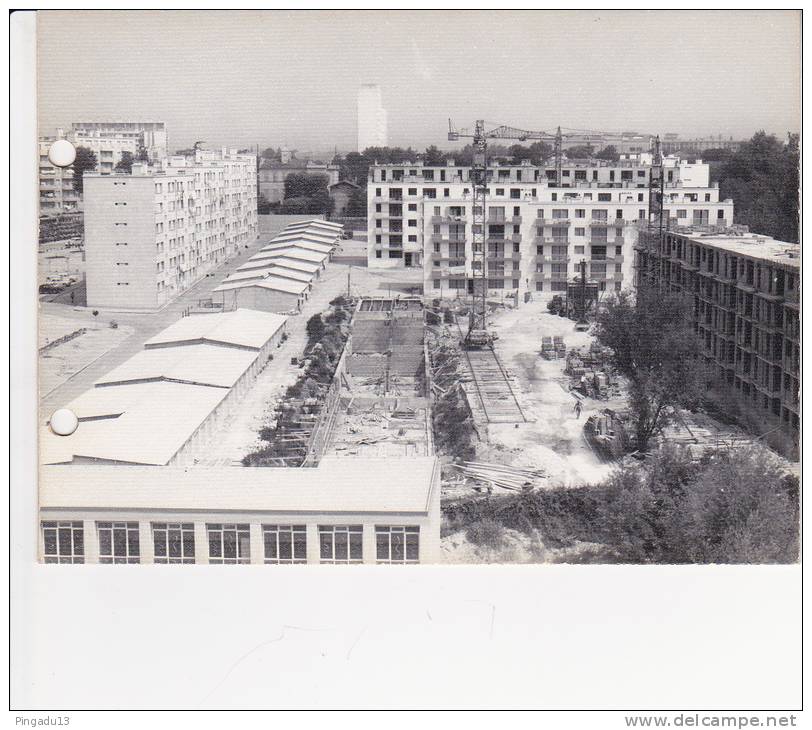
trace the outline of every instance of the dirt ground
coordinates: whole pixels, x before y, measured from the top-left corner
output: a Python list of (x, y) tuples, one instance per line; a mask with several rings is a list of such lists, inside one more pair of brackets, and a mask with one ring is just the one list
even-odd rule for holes
[(583, 425), (592, 412), (608, 407), (620, 407), (623, 403), (587, 398), (582, 399), (583, 409), (579, 419), (574, 410), (576, 399), (568, 390), (570, 379), (564, 374), (565, 359), (544, 360), (540, 355), (542, 336), (563, 336), (567, 348), (588, 347), (593, 338), (589, 333), (575, 332), (572, 320), (548, 314), (544, 302), (529, 302), (516, 308), (499, 310), (492, 315), (491, 325), (498, 338), (494, 346), (502, 364), (515, 376), (520, 404), (529, 422), (518, 424), (491, 424), (487, 426), (488, 443), (478, 446), (477, 459), (523, 466), (540, 467), (547, 472), (546, 482), (550, 485), (575, 486), (602, 480), (613, 468), (594, 454), (583, 435)]
[(39, 330), (40, 346), (82, 328), (87, 328), (86, 332), (72, 339), (48, 349), (39, 355), (39, 382), (40, 392), (43, 398), (53, 390), (128, 338), (134, 331), (130, 328), (122, 325), (113, 330), (107, 320), (101, 322), (91, 316), (78, 313), (72, 317), (69, 309), (63, 317), (45, 311), (41, 312)]
[(194, 463), (209, 465), (239, 465), (241, 458), (259, 446), (258, 432), (268, 421), (277, 403), (288, 386), (294, 383), (301, 371), (297, 366), (291, 364), (291, 358), (301, 356), (307, 340), (305, 328), (307, 320), (314, 314), (328, 310), (330, 301), (340, 295), (347, 295), (348, 274), (352, 296), (379, 295), (392, 289), (396, 294), (400, 287), (413, 284), (412, 280), (419, 281), (420, 272), (376, 270), (334, 262), (329, 264), (319, 281), (314, 285), (312, 295), (298, 315), (289, 317), (287, 325), (288, 339), (274, 354), (274, 359), (266, 366), (252, 386), (235, 405), (229, 419), (208, 439), (200, 444), (189, 456)]

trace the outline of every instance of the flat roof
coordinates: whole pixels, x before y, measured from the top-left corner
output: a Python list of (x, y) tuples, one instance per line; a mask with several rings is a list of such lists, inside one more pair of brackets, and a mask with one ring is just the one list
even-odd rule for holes
[(40, 448), (41, 462), (45, 464), (68, 463), (75, 458), (86, 458), (135, 464), (164, 465), (177, 453), (229, 392), (228, 388), (160, 381), (91, 388), (66, 406), (76, 414), (80, 421), (77, 430), (71, 436), (56, 436), (46, 424), (40, 431)]
[(42, 510), (100, 509), (121, 510), (241, 512), (322, 513), (406, 513), (426, 515), (430, 512), (437, 464), (435, 457), (385, 458), (327, 458), (314, 468), (212, 467), (165, 467), (159, 468), (93, 465), (46, 466), (40, 470), (39, 503)]
[(96, 386), (147, 380), (155, 381), (160, 380), (181, 381), (194, 384), (231, 388), (251, 366), (257, 358), (256, 351), (224, 347), (212, 344), (196, 344), (180, 348), (172, 347), (147, 349), (138, 353), (121, 365), (95, 381)]
[(242, 346), (259, 350), (266, 344), (286, 322), (286, 317), (282, 315), (249, 309), (241, 308), (231, 312), (207, 314), (197, 314), (182, 318), (145, 342), (145, 347), (187, 342), (211, 342)]
[(770, 237), (749, 233), (738, 235), (733, 235), (729, 233), (712, 233), (690, 232), (681, 233), (677, 230), (672, 233), (686, 236), (691, 240), (703, 245), (710, 245), (738, 255), (746, 256), (751, 258), (776, 262), (791, 267), (800, 269), (801, 258), (801, 245), (777, 240)]

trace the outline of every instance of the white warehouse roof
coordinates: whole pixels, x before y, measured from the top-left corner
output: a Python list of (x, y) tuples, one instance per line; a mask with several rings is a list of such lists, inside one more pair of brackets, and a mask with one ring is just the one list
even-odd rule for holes
[(184, 347), (166, 347), (146, 349), (138, 353), (123, 364), (100, 378), (94, 384), (98, 386), (139, 381), (156, 381), (161, 380), (174, 381), (225, 388), (231, 388), (251, 366), (257, 358), (256, 352), (252, 350), (224, 347), (213, 344), (197, 344)]
[(286, 247), (262, 253), (263, 258), (271, 259), (279, 257), (285, 257), (322, 264), (327, 260), (328, 254), (319, 253), (314, 251), (308, 251), (291, 245)]
[(435, 457), (385, 458), (328, 458), (315, 468), (210, 467), (167, 467), (156, 469), (141, 467), (90, 465), (52, 466), (41, 469), (39, 501), (42, 510), (85, 509), (236, 512), (327, 513), (378, 513), (429, 514), (437, 466)]
[(179, 320), (145, 342), (145, 348), (165, 345), (186, 343), (188, 344), (208, 342), (239, 346), (259, 350), (284, 326), (287, 317), (277, 314), (242, 308), (232, 312), (222, 313), (193, 315)]
[(166, 465), (184, 445), (210, 414), (229, 393), (227, 388), (167, 382), (149, 382), (91, 388), (67, 406), (81, 420), (77, 429), (71, 436), (56, 436), (46, 425), (40, 432), (41, 463), (49, 464), (70, 462), (76, 457), (137, 464)]
[(315, 251), (321, 253), (328, 254), (332, 251), (334, 247), (327, 244), (297, 238), (287, 242), (273, 242), (263, 247), (260, 252), (267, 252), (282, 249), (291, 246), (305, 250)]
[(253, 279), (246, 281), (226, 281), (211, 291), (216, 292), (220, 292), (250, 287), (259, 287), (265, 289), (299, 295), (308, 291), (311, 284), (273, 276), (269, 276), (261, 279)]

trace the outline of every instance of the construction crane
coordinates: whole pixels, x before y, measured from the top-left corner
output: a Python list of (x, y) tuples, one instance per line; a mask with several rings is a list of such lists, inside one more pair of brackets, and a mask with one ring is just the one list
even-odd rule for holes
[(488, 166), (487, 143), (488, 139), (511, 139), (521, 141), (536, 140), (552, 142), (555, 165), (554, 185), (561, 188), (562, 178), (563, 139), (568, 138), (584, 139), (584, 135), (620, 135), (616, 133), (598, 132), (591, 130), (569, 130), (565, 133), (558, 127), (555, 133), (543, 131), (531, 131), (503, 125), (486, 131), (484, 120), (476, 120), (473, 131), (457, 130), (449, 118), (448, 141), (457, 141), (461, 138), (472, 139), (473, 159), (470, 175), (473, 190), (472, 237), (472, 303), (468, 330), (463, 344), (468, 347), (491, 346), (492, 337), (488, 331), (486, 322), (487, 306), (486, 236), (486, 199), (488, 184)]

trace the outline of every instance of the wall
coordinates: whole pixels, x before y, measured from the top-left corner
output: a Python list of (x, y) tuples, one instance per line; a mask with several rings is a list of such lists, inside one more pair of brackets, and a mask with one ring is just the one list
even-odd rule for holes
[[(141, 214), (142, 211), (152, 211), (154, 206), (154, 182), (152, 178), (124, 177), (115, 180), (111, 177), (86, 176), (84, 181), (85, 189), (85, 244), (87, 299), (87, 307), (153, 310), (158, 306), (156, 278), (154, 216)], [(126, 206), (115, 204), (125, 202)]]

